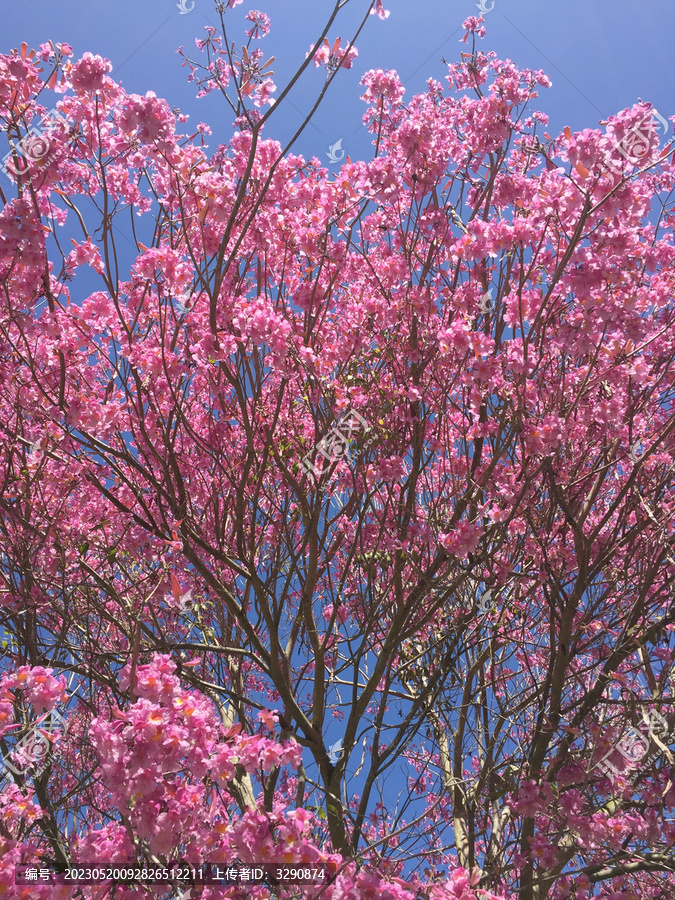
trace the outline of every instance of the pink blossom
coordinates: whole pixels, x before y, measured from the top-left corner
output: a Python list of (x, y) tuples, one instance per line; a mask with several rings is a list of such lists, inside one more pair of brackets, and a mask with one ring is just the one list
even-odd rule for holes
[(106, 74), (112, 70), (112, 65), (110, 61), (98, 55), (95, 56), (89, 52), (85, 52), (79, 61), (73, 64), (69, 72), (69, 80), (75, 90), (79, 92), (95, 92), (101, 89), (106, 83)]
[(276, 88), (271, 78), (266, 78), (256, 84), (252, 92), (253, 101), (255, 106), (260, 107), (270, 102), (271, 93), (275, 92)]
[(249, 37), (255, 39), (264, 37), (270, 32), (270, 21), (268, 16), (264, 13), (257, 10), (250, 10), (246, 16), (246, 20), (253, 23), (253, 27), (246, 32)]
[(469, 17), (462, 23), (462, 27), (464, 28), (466, 33), (461, 40), (461, 42), (467, 43), (468, 35), (476, 33), (479, 37), (484, 38), (486, 33), (484, 25), (483, 26), (484, 19), (482, 15), (478, 17), (473, 16)]
[(269, 730), (273, 731), (276, 725), (279, 721), (279, 718), (275, 711), (265, 710), (258, 711), (258, 718)]
[(13, 676), (5, 677), (2, 681), (3, 686), (16, 689), (25, 690), (27, 699), (34, 705), (37, 712), (50, 711), (66, 698), (65, 690), (66, 682), (64, 675), (57, 678), (51, 675), (53, 668), (21, 666)]
[(99, 250), (91, 241), (89, 237), (86, 242), (79, 244), (73, 240), (74, 250), (69, 253), (68, 260), (68, 266), (73, 269), (86, 264), (90, 265), (99, 274), (103, 272), (103, 264)]
[[(44, 117), (53, 155), (8, 162), (0, 224), (0, 462), (4, 522), (0, 596), (8, 637), (0, 686), (0, 734), (13, 749), (29, 725), (50, 728), (47, 711), (67, 703), (46, 776), (5, 777), (0, 794), (0, 895), (67, 900), (67, 886), (14, 886), (14, 864), (43, 861), (52, 854), (35, 791), (53, 801), (65, 854), (97, 865), (150, 855), (302, 862), (331, 860), (342, 872), (324, 891), (327, 900), (503, 900), (517, 896), (531, 865), (556, 900), (598, 892), (625, 898), (651, 889), (624, 865), (637, 852), (667, 853), (675, 837), (669, 814), (675, 795), (659, 744), (667, 747), (670, 644), (657, 636), (642, 647), (628, 625), (665, 621), (672, 575), (668, 548), (673, 527), (672, 328), (675, 211), (669, 207), (675, 168), (651, 126), (637, 145), (632, 131), (652, 109), (641, 103), (599, 127), (549, 136), (545, 114), (531, 107), (547, 76), (475, 49), (409, 99), (395, 71), (371, 70), (361, 81), (374, 158), (324, 166), (328, 139), (310, 160), (251, 129), (274, 90), (258, 48), (241, 53), (209, 26), (200, 62), (181, 57), (202, 96), (222, 89), (233, 102), (234, 137), (216, 148), (205, 146), (203, 122), (188, 136), (175, 133), (186, 120), (155, 94), (130, 95), (110, 79), (107, 61), (88, 53), (71, 66), (49, 44), (0, 55), (0, 119), (33, 130)], [(326, 465), (318, 482), (300, 473), (300, 459), (314, 459), (330, 424), (357, 407), (371, 427), (331, 476)], [(448, 758), (472, 801), (468, 859), (500, 861), (485, 874), (461, 868), (451, 848), (461, 810), (444, 785)], [(354, 736), (354, 768), (328, 767), (322, 743), (334, 718)], [(571, 834), (574, 872), (615, 864), (619, 874), (600, 885), (559, 870)], [(311, 50), (330, 75), (354, 60), (339, 38)], [(332, 839), (349, 842), (363, 802), (357, 862), (330, 851)], [(369, 796), (357, 791), (390, 762), (404, 771), (395, 790), (378, 777)], [(499, 608), (486, 617), (473, 607), (488, 585), (501, 591)], [(267, 33), (268, 17), (252, 10), (245, 21), (251, 40)], [(64, 262), (57, 225), (81, 232)], [(426, 689), (434, 691), (411, 721), (405, 707)], [(282, 580), (273, 567), (291, 552), (297, 563)], [(281, 706), (297, 739), (278, 738)], [(465, 21), (466, 38), (484, 35), (481, 17)], [(61, 121), (44, 115), (53, 84)], [(125, 212), (141, 220), (128, 248)], [(599, 695), (609, 667), (620, 691)], [(401, 878), (405, 859), (431, 871)], [(5, 761), (30, 763), (27, 743)], [(352, 498), (340, 511), (330, 497), (339, 489)], [(69, 808), (80, 810), (75, 829), (66, 828)], [(106, 885), (82, 891), (102, 900)], [(669, 872), (652, 892), (669, 891)], [(651, 690), (649, 664), (662, 692)], [(368, 9), (385, 19), (381, 1)]]
[(467, 521), (460, 521), (451, 532), (444, 532), (439, 534), (439, 541), (444, 548), (450, 553), (461, 558), (465, 558), (469, 553), (473, 553), (476, 549), (484, 532), (483, 528)]
[(394, 105), (401, 104), (405, 90), (395, 70), (387, 70), (377, 69), (367, 71), (359, 83), (366, 88), (362, 97), (366, 102), (372, 103), (382, 98)]
[(156, 141), (166, 142), (173, 134), (175, 126), (173, 117), (165, 100), (159, 100), (154, 92), (148, 91), (144, 97), (134, 94), (128, 96), (127, 103), (118, 116), (118, 123), (120, 130), (126, 134), (136, 131), (140, 140), (145, 143)]
[(340, 47), (341, 42), (341, 38), (338, 37), (331, 48), (327, 39), (325, 39), (322, 45), (312, 53), (315, 45), (311, 44), (310, 51), (307, 55), (312, 55), (315, 67), (323, 65), (330, 70), (340, 67), (349, 69), (358, 55), (358, 51), (356, 47), (352, 46), (349, 50)]
[(375, 5), (370, 11), (370, 15), (376, 14), (383, 20), (389, 17), (390, 11), (383, 8), (382, 0), (376, 0)]
[(280, 748), (279, 757), (279, 763), (282, 765), (289, 765), (296, 768), (302, 763), (302, 747), (296, 740), (292, 740), (283, 743)]

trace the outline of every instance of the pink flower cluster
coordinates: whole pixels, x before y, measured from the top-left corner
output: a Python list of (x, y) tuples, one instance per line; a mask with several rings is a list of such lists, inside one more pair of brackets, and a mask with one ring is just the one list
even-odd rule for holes
[[(477, 799), (468, 860), (490, 854), (509, 893), (529, 864), (545, 879), (559, 864), (559, 835), (573, 835), (577, 872), (620, 850), (672, 846), (675, 793), (668, 765), (642, 766), (638, 783), (624, 766), (609, 788), (595, 765), (611, 747), (612, 733), (588, 728), (587, 699), (607, 660), (646, 684), (639, 637), (663, 617), (673, 561), (663, 556), (675, 507), (664, 477), (672, 468), (672, 382), (673, 210), (664, 205), (665, 239), (646, 217), (656, 196), (671, 194), (675, 167), (668, 159), (628, 181), (599, 175), (603, 157), (617, 158), (646, 109), (641, 105), (614, 118), (607, 129), (549, 137), (542, 113), (520, 117), (547, 77), (477, 51), (448, 67), (450, 91), (434, 80), (404, 106), (403, 84), (392, 70), (367, 72), (362, 81), (377, 152), (370, 162), (345, 163), (337, 176), (255, 133), (260, 114), (241, 105), (268, 102), (271, 83), (260, 50), (233, 52), (208, 27), (200, 92), (236, 84), (236, 135), (215, 152), (174, 131), (179, 120), (155, 94), (129, 95), (111, 80), (107, 61), (90, 54), (64, 69), (63, 126), (49, 130), (58, 152), (16, 179), (0, 215), (0, 461), (9, 523), (2, 549), (18, 572), (30, 558), (31, 583), (15, 585), (0, 566), (2, 613), (20, 618), (38, 608), (48, 660), (82, 642), (78, 689), (49, 774), (48, 798), (65, 798), (84, 813), (64, 839), (68, 851), (98, 861), (134, 858), (143, 839), (153, 853), (221, 854), (295, 862), (328, 858), (329, 839), (350, 842), (355, 818), (327, 801), (331, 783), (319, 764), (314, 797), (300, 809), (302, 745), (275, 739), (281, 715), (257, 706), (293, 697), (313, 721), (361, 717), (365, 736), (398, 693), (388, 677), (409, 647), (424, 655), (449, 712), (457, 678), (442, 681), (438, 637), (473, 612), (451, 597), (427, 608), (419, 579), (443, 546), (454, 574), (509, 585), (497, 615), (457, 630), (468, 652), (457, 656), (459, 684), (471, 691), (468, 712), (486, 713), (482, 682), (517, 713), (506, 750), (515, 763), (502, 780), (497, 754), (479, 752), (492, 727), (446, 736), (484, 791)], [(412, 735), (401, 715), (400, 763), (419, 768), (408, 798), (434, 808), (428, 819), (389, 837), (387, 818), (370, 800), (360, 841), (386, 840), (388, 849), (442, 858), (449, 881), (422, 886), (432, 900), (474, 900), (492, 895), (442, 847), (463, 814), (444, 789), (435, 728)], [(302, 597), (301, 568), (317, 554), (304, 540), (325, 486), (302, 485), (297, 467), (333, 414), (355, 406), (372, 425), (373, 443), (339, 469), (340, 488), (373, 502), (355, 515), (327, 513), (336, 538)], [(108, 278), (94, 239), (79, 240), (65, 259), (53, 225), (70, 224), (74, 196), (88, 233), (112, 239), (115, 215), (91, 222), (105, 188), (108, 210), (133, 208), (142, 216), (161, 209), (152, 246)], [(27, 778), (0, 791), (0, 895), (17, 896), (7, 864), (53, 850), (36, 823), (44, 814)], [(41, 114), (49, 83), (25, 49), (0, 57), (0, 115), (17, 122), (19, 135)], [(399, 878), (396, 855), (349, 864), (325, 893), (326, 900), (411, 900), (418, 890)], [(24, 666), (0, 679), (0, 735), (18, 727), (17, 709), (32, 703), (38, 715), (65, 700), (65, 679), (40, 666)], [(357, 665), (350, 711), (337, 696), (359, 632), (369, 655), (394, 650), (390, 661), (359, 712)], [(583, 602), (565, 639), (547, 586), (553, 572), (563, 594), (585, 570), (596, 574), (592, 618)], [(244, 588), (249, 560), (279, 559), (302, 547), (283, 591)], [(282, 614), (305, 631), (282, 666), (268, 666), (271, 626)], [(497, 657), (515, 647), (521, 670), (514, 693), (513, 671), (494, 658), (479, 666), (484, 627), (492, 629)], [(332, 74), (357, 56), (338, 40), (310, 54)], [(105, 278), (84, 299), (69, 288), (74, 270), (86, 265)], [(669, 623), (649, 651), (665, 694)], [(583, 507), (584, 564), (580, 567), (568, 511)], [(553, 738), (534, 775), (526, 763), (548, 727)], [(70, 48), (48, 44), (36, 59), (62, 67)], [(268, 18), (255, 10), (246, 18), (249, 39), (265, 36)], [(201, 637), (178, 611), (194, 591)], [(190, 293), (190, 313), (172, 321), (166, 303)], [(544, 673), (560, 669), (562, 690), (543, 696)], [(561, 878), (550, 898), (565, 900), (575, 886)], [(154, 656), (145, 649), (152, 634), (171, 650)], [(464, 22), (468, 35), (484, 34), (481, 17)], [(643, 150), (656, 157), (658, 136), (650, 130)], [(472, 574), (457, 562), (481, 551)], [(233, 721), (223, 690), (240, 698)], [(625, 626), (629, 609), (639, 618), (637, 636)], [(181, 658), (185, 646), (199, 647), (199, 661)], [(636, 439), (655, 450), (636, 460)], [(306, 743), (324, 761), (318, 733)], [(628, 894), (608, 879), (606, 896)], [(641, 502), (659, 505), (656, 525)], [(574, 878), (580, 900), (590, 882)], [(610, 788), (617, 807), (601, 810)]]
[(15, 673), (4, 676), (0, 681), (0, 726), (4, 722), (9, 723), (12, 715), (11, 696), (10, 691), (16, 690), (24, 691), (26, 699), (34, 705), (36, 712), (50, 711), (66, 699), (66, 681), (64, 676), (54, 677), (52, 668), (21, 666)]
[(318, 49), (314, 50), (314, 45), (310, 45), (310, 51), (307, 55), (312, 57), (315, 67), (325, 66), (330, 72), (340, 67), (350, 69), (358, 55), (358, 51), (356, 47), (346, 48), (341, 48), (341, 39), (339, 36), (335, 41), (332, 47), (326, 38)]
[(73, 64), (69, 72), (69, 80), (73, 88), (79, 93), (93, 93), (102, 89), (109, 80), (106, 76), (112, 69), (112, 65), (109, 60), (105, 59), (98, 55), (94, 55), (89, 52), (85, 52), (79, 61)]
[(468, 35), (471, 34), (478, 34), (479, 37), (484, 38), (486, 34), (483, 15), (478, 17), (472, 16), (467, 18), (462, 24), (462, 26), (465, 30), (465, 34), (461, 40), (462, 42), (467, 43)]
[(270, 21), (268, 16), (264, 13), (257, 10), (250, 10), (246, 16), (246, 20), (253, 23), (253, 27), (246, 32), (249, 37), (255, 39), (264, 37), (270, 32)]
[(165, 292), (181, 292), (191, 281), (191, 270), (189, 265), (182, 257), (181, 253), (168, 247), (144, 249), (144, 253), (135, 260), (134, 271), (140, 278), (161, 281)]
[(100, 274), (103, 272), (103, 264), (99, 250), (92, 242), (90, 237), (84, 242), (79, 244), (73, 239), (74, 250), (69, 253), (67, 266), (71, 270), (84, 265), (88, 265)]
[(203, 779), (207, 774), (225, 789), (240, 765), (248, 773), (286, 765), (299, 766), (302, 758), (302, 748), (295, 741), (283, 743), (257, 735), (240, 734), (222, 725), (211, 702), (196, 692), (184, 689), (176, 673), (176, 665), (168, 655), (156, 655), (150, 663), (138, 665), (133, 672), (131, 662), (125, 666), (120, 676), (120, 687), (139, 698), (125, 711), (114, 711), (116, 722), (99, 716), (92, 721), (89, 732), (110, 790), (119, 806), (124, 809), (140, 832), (148, 835), (154, 852), (168, 852), (188, 835), (194, 834), (199, 820), (195, 812), (206, 799), (206, 788)]
[(117, 123), (120, 131), (128, 135), (135, 133), (141, 142), (146, 143), (158, 142), (162, 147), (168, 146), (175, 129), (175, 120), (166, 101), (158, 98), (154, 92), (148, 91), (144, 97), (136, 94), (128, 95), (125, 105), (118, 114)]
[(546, 455), (556, 449), (560, 444), (564, 431), (564, 421), (554, 413), (546, 414), (541, 423), (528, 427), (526, 434), (526, 441), (528, 452), (534, 456)]
[(444, 548), (450, 553), (460, 558), (466, 558), (468, 554), (475, 551), (484, 532), (483, 528), (465, 520), (461, 520), (450, 532), (443, 532), (439, 534), (439, 541)]
[(361, 99), (369, 103), (373, 103), (382, 99), (391, 105), (396, 106), (402, 102), (405, 90), (395, 70), (389, 70), (375, 69), (365, 73), (360, 83), (365, 89)]

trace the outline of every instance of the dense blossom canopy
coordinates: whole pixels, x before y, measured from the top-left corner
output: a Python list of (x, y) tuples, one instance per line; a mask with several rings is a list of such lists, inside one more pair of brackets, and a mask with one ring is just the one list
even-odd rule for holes
[[(203, 888), (198, 896), (406, 900), (667, 899), (674, 894), (673, 634), (674, 260), (671, 201), (675, 168), (647, 104), (638, 103), (597, 128), (550, 137), (545, 115), (529, 107), (549, 78), (479, 49), (482, 18), (465, 22), (468, 53), (408, 101), (396, 71), (367, 71), (361, 81), (374, 158), (343, 161), (337, 174), (264, 136), (285, 96), (256, 42), (270, 31), (268, 15), (251, 9), (240, 53), (226, 33), (228, 0), (185, 65), (201, 96), (219, 90), (232, 109), (236, 132), (226, 145), (207, 147), (208, 125), (184, 134), (187, 119), (154, 93), (128, 94), (111, 78), (111, 62), (88, 52), (76, 62), (66, 44), (0, 54), (0, 120), (9, 141), (0, 198), (0, 617), (6, 637), (0, 671), (0, 738), (0, 897), (70, 898), (72, 886), (14, 884), (14, 866), (54, 862), (166, 864), (172, 859), (333, 865), (338, 877), (327, 886)], [(300, 67), (325, 69), (325, 86), (359, 58), (353, 42), (335, 38), (332, 18)], [(81, 897), (181, 896), (173, 887), (81, 886)], [(366, 10), (387, 19), (381, 0)], [(42, 765), (30, 755), (42, 740)]]

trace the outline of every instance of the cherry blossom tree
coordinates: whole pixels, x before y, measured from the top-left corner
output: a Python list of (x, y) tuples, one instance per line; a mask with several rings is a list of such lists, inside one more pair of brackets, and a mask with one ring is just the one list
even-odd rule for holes
[[(672, 146), (660, 140), (653, 109), (642, 102), (592, 129), (550, 137), (545, 114), (530, 107), (548, 78), (481, 50), (482, 18), (465, 21), (467, 52), (409, 100), (395, 71), (367, 71), (361, 81), (374, 152), (371, 161), (345, 160), (336, 174), (292, 149), (334, 79), (358, 58), (355, 43), (372, 14), (387, 19), (381, 0), (371, 1), (352, 40), (338, 38), (339, 2), (290, 82), (280, 91), (258, 42), (271, 28), (264, 12), (250, 10), (240, 51), (229, 30), (229, 1), (183, 64), (201, 96), (219, 90), (235, 121), (231, 141), (211, 149), (206, 124), (184, 135), (186, 118), (154, 93), (130, 95), (110, 77), (111, 63), (88, 52), (76, 62), (66, 44), (0, 55), (0, 118), (8, 140), (0, 217), (0, 477), (2, 481), (0, 735), (4, 766), (0, 788), (0, 894), (7, 897), (72, 897), (72, 885), (15, 884), (14, 866), (227, 861), (331, 865), (336, 878), (320, 885), (199, 887), (199, 896), (499, 900), (671, 898), (675, 887), (673, 715), (674, 372)], [(287, 147), (266, 135), (296, 82), (317, 67), (325, 71), (313, 109)], [(77, 897), (181, 896), (174, 885), (78, 886)]]

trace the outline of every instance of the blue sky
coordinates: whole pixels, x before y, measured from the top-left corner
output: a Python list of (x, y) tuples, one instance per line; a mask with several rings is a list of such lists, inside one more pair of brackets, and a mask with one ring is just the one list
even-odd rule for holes
[[(553, 80), (553, 88), (542, 91), (535, 106), (551, 116), (548, 132), (555, 136), (567, 124), (574, 130), (597, 126), (598, 121), (642, 99), (651, 102), (664, 117), (675, 114), (675, 99), (671, 80), (672, 39), (675, 32), (675, 4), (670, 0), (591, 0), (567, 0), (561, 4), (531, 0), (483, 0), (494, 8), (484, 16), (488, 34), (481, 46), (523, 67), (543, 68)], [(203, 120), (213, 127), (212, 147), (231, 136), (230, 115), (222, 99), (214, 95), (199, 102), (175, 51), (179, 45), (195, 56), (194, 40), (208, 23), (216, 24), (213, 0), (194, 0), (193, 11), (181, 15), (176, 0), (47, 0), (31, 0), (30, 4), (3, 4), (0, 49), (4, 52), (24, 41), (34, 47), (49, 39), (71, 43), (77, 57), (87, 50), (109, 57), (115, 67), (112, 74), (130, 92), (154, 91), (191, 116), (185, 130)], [(316, 155), (328, 166), (327, 149), (341, 137), (343, 148), (352, 160), (371, 156), (371, 139), (360, 121), (366, 106), (359, 100), (358, 80), (367, 68), (396, 68), (410, 93), (424, 89), (425, 78), (445, 76), (441, 56), (454, 62), (463, 49), (461, 23), (468, 15), (477, 15), (476, 0), (384, 0), (391, 13), (386, 23), (373, 16), (357, 44), (360, 54), (352, 70), (340, 73), (314, 120), (293, 150), (309, 157)], [(259, 8), (272, 18), (272, 32), (260, 45), (275, 58), (275, 82), (281, 87), (302, 58), (333, 6), (332, 0), (246, 0), (239, 8), (227, 11), (233, 40), (244, 41), (243, 17), (247, 8)], [(271, 119), (265, 135), (285, 141), (295, 130), (322, 84), (323, 70), (312, 70), (293, 91), (291, 103)], [(366, 6), (366, 0), (351, 0), (330, 35), (346, 37)]]

